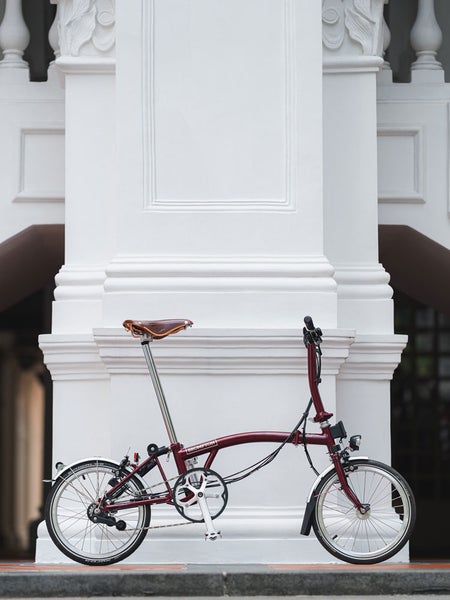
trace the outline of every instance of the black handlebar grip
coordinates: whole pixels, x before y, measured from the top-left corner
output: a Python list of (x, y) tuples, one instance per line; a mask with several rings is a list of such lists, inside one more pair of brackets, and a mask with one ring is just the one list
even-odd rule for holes
[(304, 322), (307, 330), (310, 331), (314, 331), (315, 329), (315, 327), (312, 318), (309, 316), (305, 316), (304, 318)]

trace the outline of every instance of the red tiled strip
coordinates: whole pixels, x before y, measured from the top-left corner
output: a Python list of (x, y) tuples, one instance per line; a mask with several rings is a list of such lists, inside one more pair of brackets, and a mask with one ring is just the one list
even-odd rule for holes
[(450, 563), (402, 563), (398, 564), (394, 563), (382, 563), (384, 564), (368, 565), (338, 564), (294, 564), (290, 565), (284, 564), (277, 565), (273, 564), (268, 565), (268, 567), (274, 570), (357, 570), (394, 570), (441, 569), (450, 569)]
[(0, 572), (47, 571), (86, 571), (93, 572), (101, 570), (114, 571), (142, 570), (143, 571), (182, 571), (186, 569), (186, 565), (123, 565), (99, 566), (95, 567), (79, 565), (65, 564), (46, 564), (24, 563), (0, 563)]

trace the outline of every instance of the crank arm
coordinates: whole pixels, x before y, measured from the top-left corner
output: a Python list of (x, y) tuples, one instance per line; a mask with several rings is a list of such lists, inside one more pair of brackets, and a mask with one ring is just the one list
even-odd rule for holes
[(220, 532), (215, 529), (204, 494), (200, 493), (198, 497), (198, 504), (203, 517), (206, 528), (205, 540), (216, 540), (221, 535)]

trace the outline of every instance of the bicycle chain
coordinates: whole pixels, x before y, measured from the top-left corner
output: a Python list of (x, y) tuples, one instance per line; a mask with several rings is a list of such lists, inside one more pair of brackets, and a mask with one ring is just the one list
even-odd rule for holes
[[(193, 525), (193, 522), (188, 521), (186, 522), (174, 523), (163, 525), (150, 525), (146, 527), (142, 528), (132, 528), (126, 530), (128, 531), (147, 530), (155, 529), (175, 527), (180, 526)], [(167, 482), (162, 481), (162, 482), (154, 484), (153, 486), (149, 486), (142, 491), (152, 494), (154, 488), (164, 485), (179, 478), (176, 475), (175, 477), (168, 479)]]
[(175, 527), (180, 526), (192, 525), (195, 523), (191, 522), (187, 521), (188, 522), (175, 523), (163, 525), (154, 525), (152, 526), (150, 525), (144, 528), (138, 528), (128, 529), (127, 527), (127, 531), (147, 530), (165, 528)]
[[(128, 531), (147, 530), (166, 528), (181, 526), (193, 525), (198, 523), (191, 521), (185, 521), (187, 522), (174, 523), (163, 525), (150, 525), (146, 527), (142, 528), (132, 528), (126, 530)], [(167, 482), (161, 482), (148, 487), (143, 490), (151, 494), (154, 488), (165, 485)], [(178, 475), (174, 477), (169, 479), (168, 478), (167, 483), (178, 479)]]

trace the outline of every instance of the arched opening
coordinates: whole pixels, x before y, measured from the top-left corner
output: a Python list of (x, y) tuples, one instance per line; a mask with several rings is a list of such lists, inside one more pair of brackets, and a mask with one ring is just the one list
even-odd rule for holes
[(450, 532), (450, 516), (447, 509), (450, 498), (450, 298), (445, 285), (445, 273), (450, 272), (450, 251), (408, 226), (380, 226), (380, 260), (391, 275), (391, 284), (394, 290), (395, 332), (408, 334), (408, 344), (402, 356), (402, 360), (393, 377), (391, 399), (392, 464), (407, 478), (413, 489), (418, 507), (417, 525), (410, 544), (411, 558), (448, 558), (447, 536)]
[(63, 258), (63, 225), (33, 226), (0, 244), (0, 277), (2, 293), (0, 297), (0, 452), (3, 459), (0, 493), (0, 558), (33, 557), (36, 534), (36, 523), (42, 519), (42, 509), (45, 492), (43, 480), (51, 477), (51, 436), (52, 411), (51, 380), (38, 346), (38, 335), (51, 330), (51, 307), (55, 275), (61, 266)]

